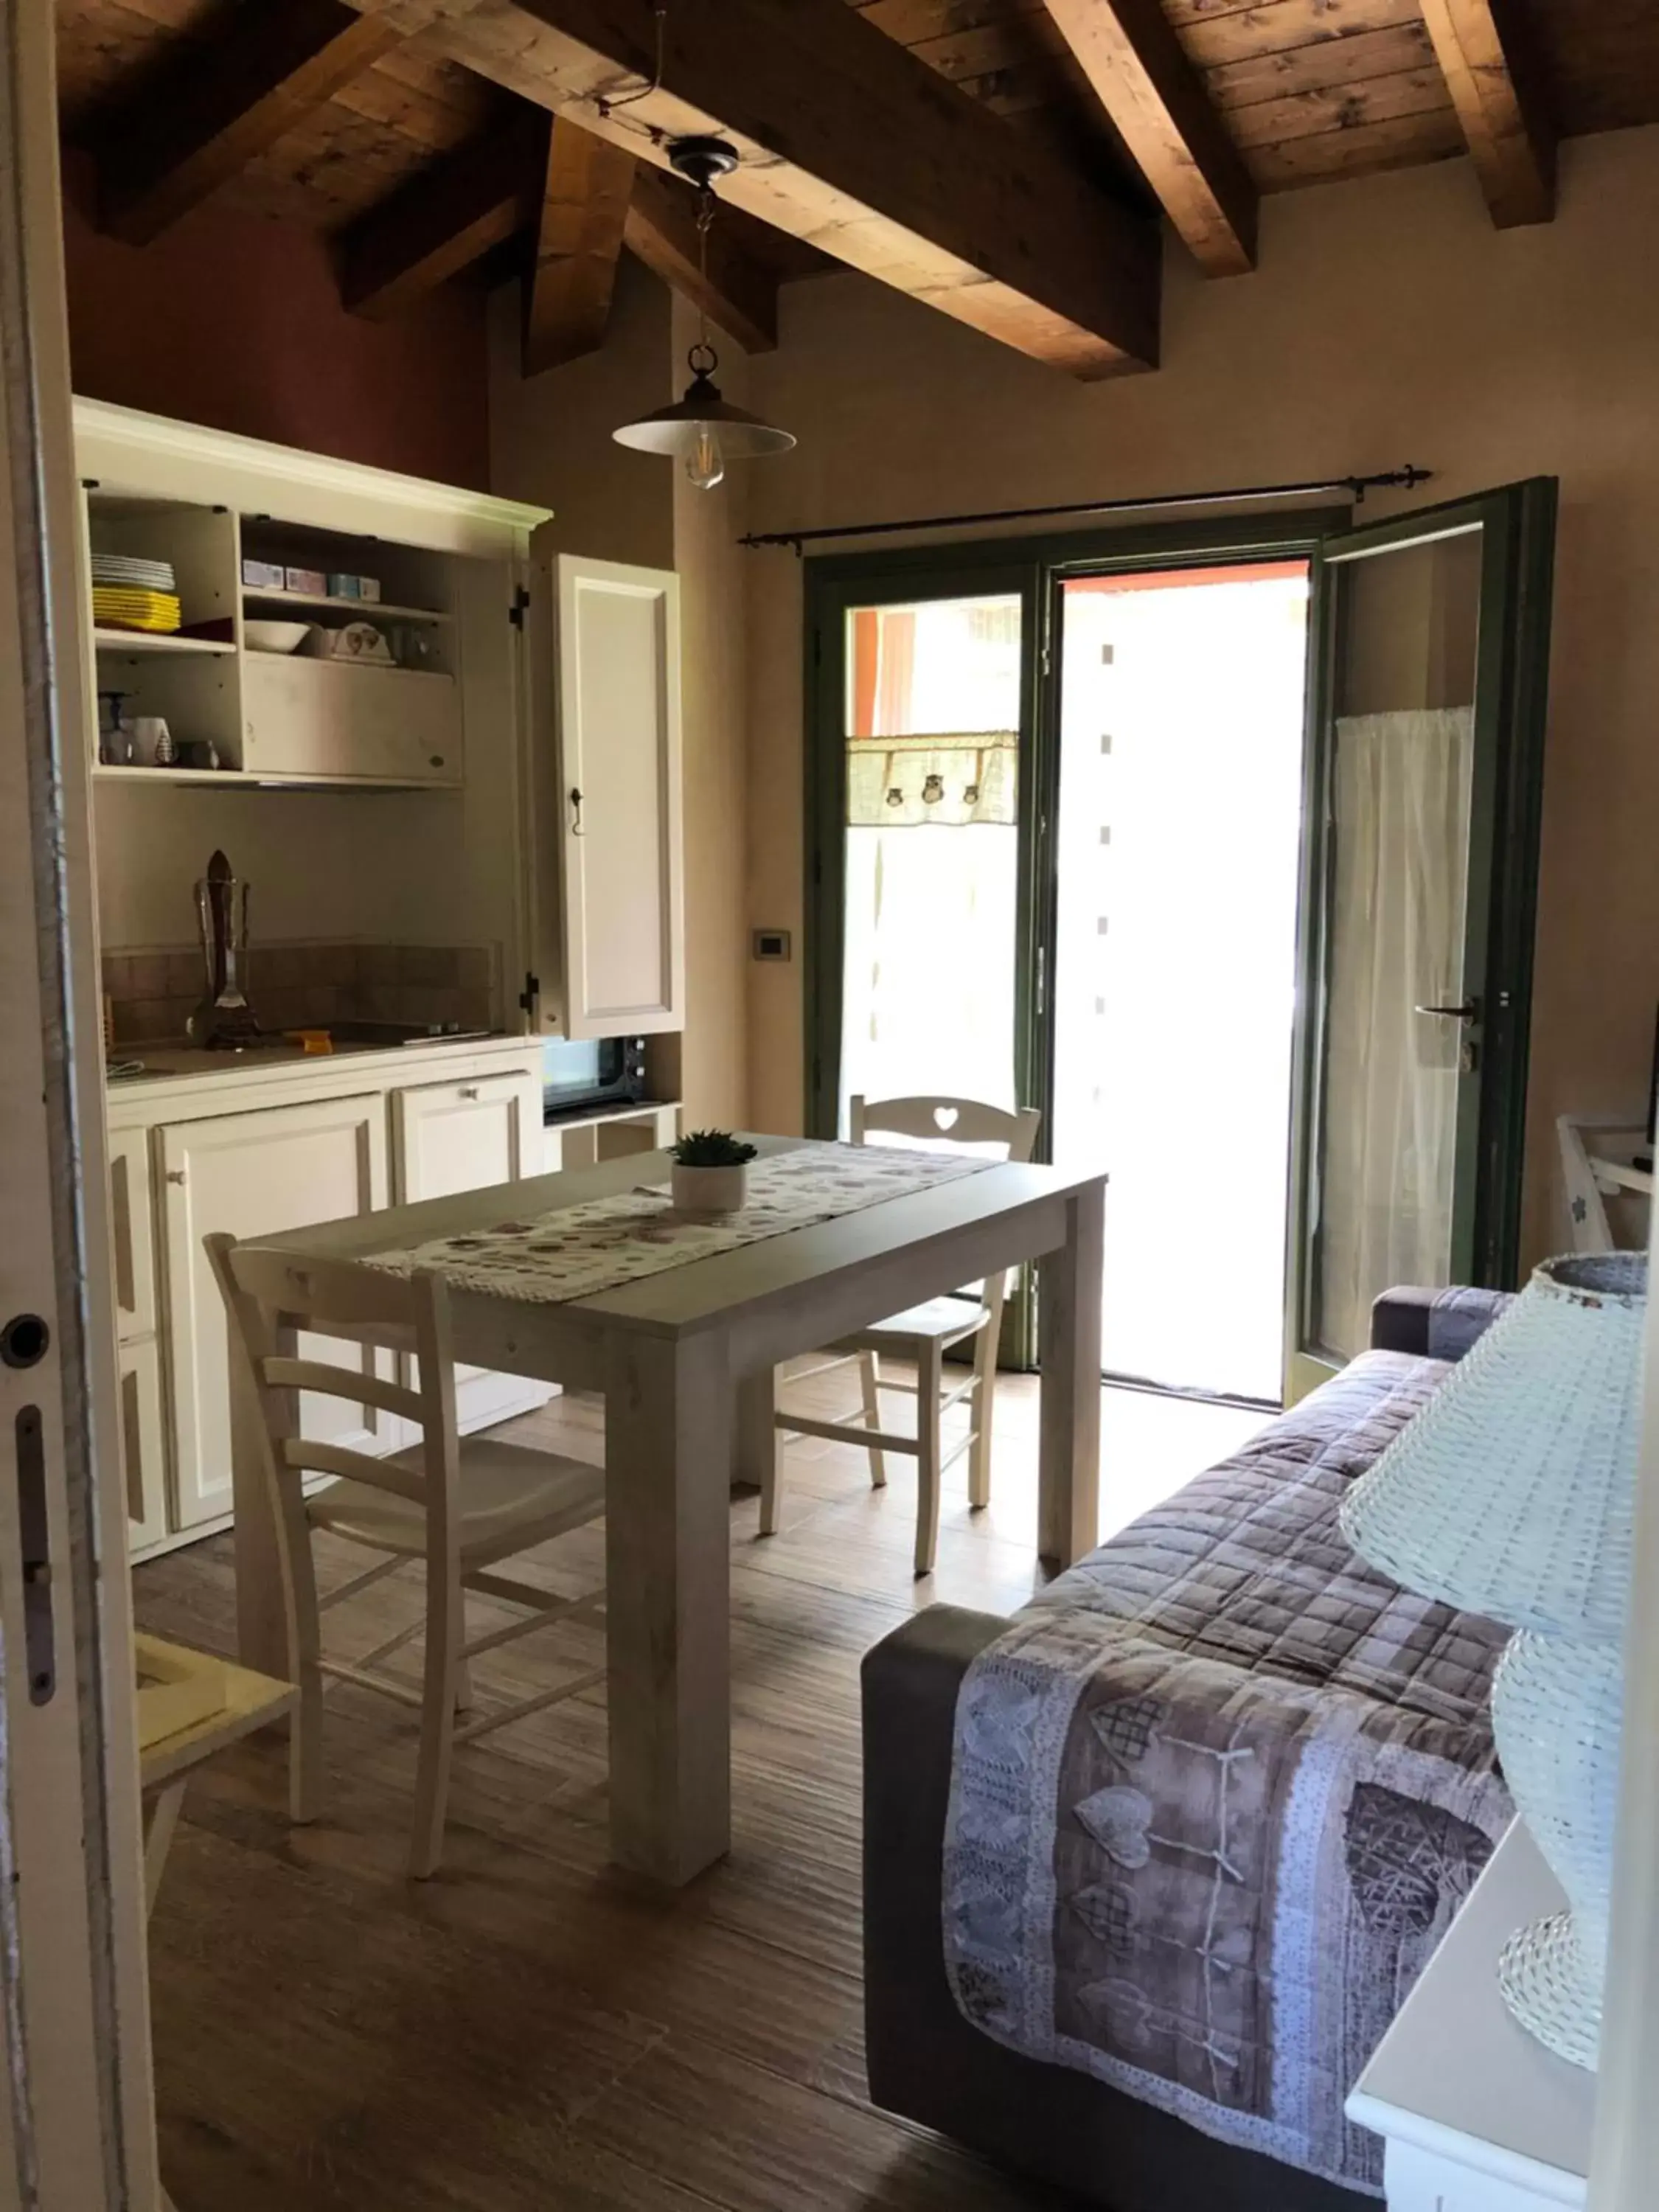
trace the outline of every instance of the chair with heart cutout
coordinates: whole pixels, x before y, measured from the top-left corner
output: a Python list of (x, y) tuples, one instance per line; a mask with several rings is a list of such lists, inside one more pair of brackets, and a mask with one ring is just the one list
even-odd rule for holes
[[(914, 1455), (918, 1461), (918, 1511), (914, 1571), (919, 1577), (933, 1572), (937, 1550), (942, 1475), (963, 1455), (969, 1455), (969, 1497), (974, 1510), (988, 1504), (997, 1350), (1009, 1277), (1006, 1273), (979, 1285), (933, 1299), (826, 1346), (829, 1357), (787, 1378), (793, 1386), (856, 1364), (861, 1381), (862, 1416), (823, 1419), (777, 1407), (775, 1446), (763, 1487), (759, 1533), (765, 1537), (777, 1534), (785, 1439), (793, 1433), (856, 1443), (868, 1452), (873, 1486), (885, 1486), (887, 1452)], [(917, 1096), (871, 1103), (856, 1095), (850, 1101), (850, 1139), (856, 1145), (889, 1135), (940, 1150), (997, 1148), (1007, 1161), (1024, 1164), (1032, 1158), (1042, 1115), (1034, 1108), (1012, 1111), (964, 1098)], [(883, 1390), (916, 1396), (916, 1433), (913, 1436), (884, 1429), (881, 1399)], [(945, 1354), (974, 1339), (970, 1375), (947, 1390), (943, 1384)], [(945, 1451), (942, 1418), (964, 1399), (969, 1404), (968, 1430)], [(882, 1356), (915, 1362), (915, 1382), (882, 1373)]]

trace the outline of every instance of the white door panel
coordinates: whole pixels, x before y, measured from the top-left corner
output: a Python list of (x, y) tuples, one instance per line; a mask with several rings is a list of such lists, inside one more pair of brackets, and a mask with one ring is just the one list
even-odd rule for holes
[(51, 9), (0, 4), (0, 314), (7, 336), (0, 371), (0, 2204), (102, 2212), (155, 2212), (158, 2197), (145, 1966), (136, 1724), (116, 1377), (88, 788), (94, 690), (72, 447)]
[[(385, 1206), (387, 1189), (384, 1107), (379, 1093), (169, 1125), (161, 1131), (169, 1354), (169, 1398), (175, 1446), (175, 1519), (179, 1528), (194, 1526), (230, 1512), (233, 1502), (228, 1348), (222, 1303), (202, 1246), (206, 1235), (218, 1231), (240, 1239), (355, 1215)], [(301, 1402), (305, 1433), (373, 1453), (386, 1449), (385, 1417), (375, 1410), (307, 1395)], [(349, 1364), (344, 1347), (320, 1336), (301, 1338), (302, 1356)]]
[[(395, 1202), (404, 1204), (503, 1184), (542, 1173), (541, 1086), (528, 1071), (495, 1077), (412, 1087), (392, 1093)], [(477, 1428), (546, 1401), (548, 1388), (520, 1378), (463, 1366), (456, 1369), (458, 1419), (464, 1430)]]
[(565, 1029), (573, 1038), (677, 1030), (684, 1018), (678, 579), (671, 573), (560, 556), (556, 561), (556, 805), (542, 817), (559, 825)]

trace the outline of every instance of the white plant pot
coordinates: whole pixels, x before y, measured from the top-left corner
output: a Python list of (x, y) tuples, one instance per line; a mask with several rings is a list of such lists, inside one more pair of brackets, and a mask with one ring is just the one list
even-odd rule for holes
[(674, 1165), (672, 1170), (672, 1202), (678, 1211), (689, 1213), (725, 1214), (739, 1211), (745, 1202), (747, 1170), (744, 1164), (715, 1166)]

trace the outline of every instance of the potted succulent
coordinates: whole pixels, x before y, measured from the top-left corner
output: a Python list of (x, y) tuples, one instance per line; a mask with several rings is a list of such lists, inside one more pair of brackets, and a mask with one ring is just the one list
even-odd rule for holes
[(746, 1164), (757, 1156), (757, 1146), (726, 1132), (710, 1129), (690, 1133), (672, 1147), (672, 1188), (674, 1207), (684, 1212), (723, 1213), (739, 1211), (746, 1198)]

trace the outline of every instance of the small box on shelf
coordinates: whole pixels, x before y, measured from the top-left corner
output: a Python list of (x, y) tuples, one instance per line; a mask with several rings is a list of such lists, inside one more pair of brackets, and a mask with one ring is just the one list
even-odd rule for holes
[(262, 590), (281, 590), (285, 588), (286, 570), (283, 565), (246, 557), (241, 561), (241, 576), (244, 587)]
[(289, 592), (322, 597), (328, 594), (330, 588), (329, 578), (325, 572), (302, 567), (288, 566), (283, 572), (283, 588)]

